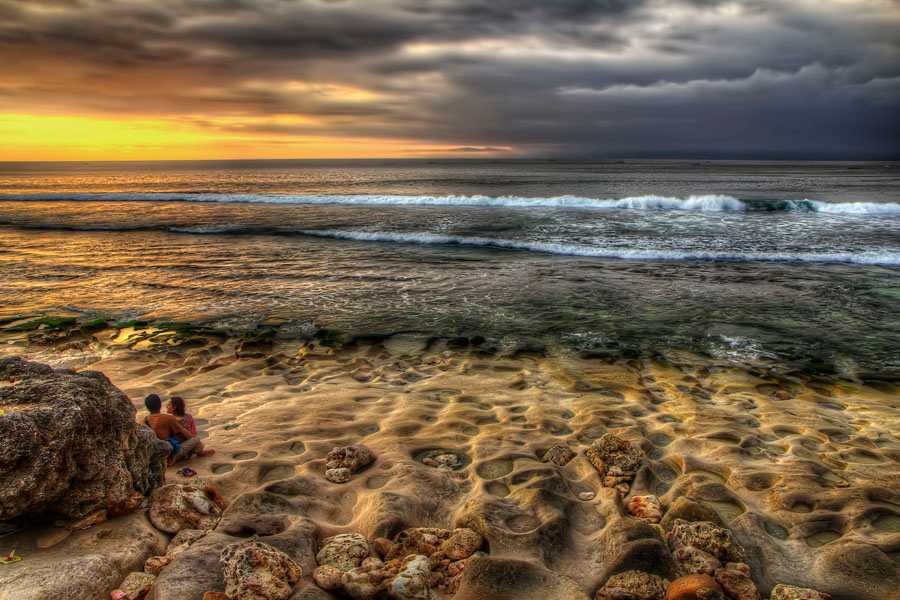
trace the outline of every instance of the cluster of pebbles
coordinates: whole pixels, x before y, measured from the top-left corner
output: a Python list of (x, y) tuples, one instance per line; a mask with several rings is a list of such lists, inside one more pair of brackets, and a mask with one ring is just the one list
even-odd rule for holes
[(330, 451), (326, 457), (326, 463), (325, 478), (334, 483), (344, 483), (349, 482), (353, 474), (364, 469), (374, 461), (374, 456), (369, 449), (361, 445), (336, 447)]
[(482, 536), (470, 529), (411, 528), (400, 532), (393, 540), (378, 538), (371, 541), (356, 533), (340, 534), (326, 539), (316, 557), (318, 565), (312, 576), (317, 585), (325, 590), (341, 592), (351, 598), (358, 600), (387, 596), (401, 600), (429, 599), (454, 594), (458, 586), (460, 577), (469, 559), (478, 554), (483, 542)]

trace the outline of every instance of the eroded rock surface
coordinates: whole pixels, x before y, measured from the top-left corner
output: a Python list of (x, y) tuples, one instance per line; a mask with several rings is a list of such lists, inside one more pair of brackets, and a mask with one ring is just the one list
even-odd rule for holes
[(575, 452), (571, 450), (568, 446), (557, 444), (548, 449), (543, 456), (543, 461), (552, 463), (558, 466), (564, 466), (575, 457)]
[(770, 600), (832, 600), (831, 595), (806, 588), (802, 588), (783, 584), (778, 584), (773, 589), (770, 596)]
[(101, 373), (90, 371), (55, 370), (45, 365), (16, 358), (0, 359), (0, 480), (0, 521), (40, 513), (51, 513), (76, 520), (97, 511), (112, 508), (115, 513), (124, 507), (135, 506), (132, 497), (149, 493), (158, 482), (160, 456), (145, 428), (136, 424), (136, 412), (130, 400)]
[(629, 486), (642, 462), (643, 458), (643, 453), (629, 441), (612, 433), (606, 433), (585, 450), (585, 454), (589, 461), (601, 475), (603, 486), (618, 488), (622, 493), (627, 493)]
[(326, 458), (325, 478), (335, 483), (344, 483), (350, 480), (352, 474), (366, 467), (374, 461), (374, 456), (369, 449), (361, 445), (354, 445), (350, 446), (335, 447), (328, 454)]
[(627, 571), (612, 576), (596, 594), (595, 600), (665, 600), (667, 586), (669, 582), (662, 578), (649, 573), (638, 571)]
[(255, 540), (248, 540), (229, 545), (222, 551), (221, 560), (224, 566), (223, 574), (226, 594), (230, 600), (285, 600), (290, 597), (294, 586), (302, 575), (302, 568), (288, 556), (276, 548)]
[(194, 485), (178, 484), (169, 484), (158, 489), (152, 494), (149, 515), (150, 519), (154, 526), (162, 531), (175, 534), (185, 528), (203, 530), (209, 530), (214, 528), (220, 519), (222, 511), (219, 505), (203, 488)]

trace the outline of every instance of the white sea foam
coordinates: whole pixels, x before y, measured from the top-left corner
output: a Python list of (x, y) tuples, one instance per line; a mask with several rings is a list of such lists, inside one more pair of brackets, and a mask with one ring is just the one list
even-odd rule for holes
[(728, 195), (692, 195), (685, 198), (654, 195), (647, 195), (619, 198), (591, 198), (571, 195), (541, 197), (466, 195), (278, 195), (199, 193), (123, 193), (46, 194), (0, 194), (0, 200), (37, 201), (171, 201), (231, 203), (307, 204), (319, 205), (336, 204), (391, 206), (419, 205), (428, 206), (450, 206), (536, 208), (628, 209), (637, 210), (675, 210), (712, 212), (733, 211), (776, 211), (817, 212), (835, 214), (860, 214), (887, 215), (900, 214), (900, 203), (853, 202), (831, 203), (806, 199), (744, 201)]
[(458, 236), (428, 233), (339, 230), (325, 229), (321, 230), (300, 230), (296, 232), (304, 235), (327, 238), (360, 241), (404, 243), (435, 245), (454, 245), (498, 248), (564, 255), (633, 260), (768, 262), (800, 262), (849, 263), (892, 266), (900, 264), (900, 252), (887, 250), (858, 253), (787, 253), (731, 252), (690, 250), (617, 248), (496, 238)]

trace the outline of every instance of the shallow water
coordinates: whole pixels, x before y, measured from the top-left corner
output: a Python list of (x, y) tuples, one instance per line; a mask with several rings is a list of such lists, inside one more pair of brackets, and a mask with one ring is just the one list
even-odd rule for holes
[(666, 161), (605, 163), (475, 162), (270, 162), (244, 163), (122, 163), (0, 165), (0, 315), (63, 312), (114, 317), (206, 322), (241, 329), (277, 318), (284, 335), (309, 335), (324, 328), (357, 334), (415, 331), (444, 336), (484, 336), (500, 349), (543, 348), (618, 355), (688, 351), (739, 364), (773, 364), (859, 376), (890, 377), (900, 375), (900, 310), (900, 169), (894, 163), (697, 163)]

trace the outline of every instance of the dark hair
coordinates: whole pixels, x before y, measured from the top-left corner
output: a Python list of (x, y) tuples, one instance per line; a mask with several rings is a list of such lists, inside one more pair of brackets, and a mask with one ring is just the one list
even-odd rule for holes
[(151, 394), (145, 397), (144, 403), (149, 412), (154, 413), (158, 413), (161, 409), (161, 405), (162, 405), (160, 397), (156, 394)]
[(170, 400), (173, 406), (174, 414), (181, 417), (185, 416), (186, 408), (185, 402), (183, 398), (179, 396), (172, 396)]

